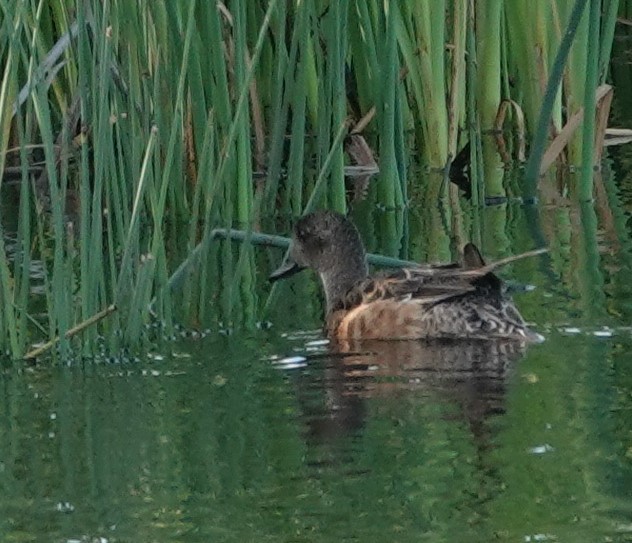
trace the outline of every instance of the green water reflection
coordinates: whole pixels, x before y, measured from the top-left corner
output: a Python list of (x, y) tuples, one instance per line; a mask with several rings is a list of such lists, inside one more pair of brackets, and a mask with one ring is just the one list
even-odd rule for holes
[[(149, 357), (137, 363), (4, 370), (0, 408), (0, 541), (91, 541), (96, 536), (111, 541), (629, 541), (632, 537), (632, 417), (632, 361), (630, 332), (620, 331), (610, 338), (550, 332), (548, 340), (525, 353), (474, 349), (456, 357), (454, 350), (419, 351), (403, 346), (361, 357), (330, 358), (315, 331), (282, 336), (272, 331), (171, 344), (169, 358)], [(432, 372), (433, 360), (439, 355), (452, 371)], [(286, 359), (299, 353), (317, 357)]]

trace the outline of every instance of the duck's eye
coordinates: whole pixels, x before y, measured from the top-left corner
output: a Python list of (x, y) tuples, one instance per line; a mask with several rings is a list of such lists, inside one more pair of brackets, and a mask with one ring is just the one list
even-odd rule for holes
[(298, 227), (296, 231), (296, 236), (302, 241), (306, 241), (310, 238), (312, 234), (310, 229), (305, 227)]

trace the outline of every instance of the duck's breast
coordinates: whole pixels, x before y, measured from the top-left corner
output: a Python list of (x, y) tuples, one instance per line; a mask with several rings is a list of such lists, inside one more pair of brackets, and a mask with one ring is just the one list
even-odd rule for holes
[(419, 303), (413, 300), (396, 300), (388, 299), (363, 303), (348, 311), (339, 311), (333, 314), (328, 320), (328, 329), (330, 334), (336, 337), (346, 339), (415, 339), (427, 336), (424, 330), (424, 323), (421, 317), (422, 312)]

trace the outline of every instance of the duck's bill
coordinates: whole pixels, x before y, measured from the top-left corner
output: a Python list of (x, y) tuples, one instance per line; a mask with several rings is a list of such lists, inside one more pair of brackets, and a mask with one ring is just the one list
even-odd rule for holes
[(289, 277), (303, 270), (304, 268), (293, 261), (289, 259), (284, 261), (282, 265), (269, 276), (269, 281), (272, 282)]

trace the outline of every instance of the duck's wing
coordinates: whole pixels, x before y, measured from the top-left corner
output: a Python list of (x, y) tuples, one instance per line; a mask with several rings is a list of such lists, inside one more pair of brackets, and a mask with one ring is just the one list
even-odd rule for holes
[(503, 283), (493, 272), (500, 267), (515, 261), (544, 253), (547, 249), (540, 249), (505, 258), (489, 264), (485, 263), (478, 250), (472, 243), (465, 246), (461, 262), (441, 265), (421, 265), (417, 267), (387, 271), (368, 278), (356, 285), (348, 292), (343, 302), (343, 308), (348, 310), (363, 304), (389, 300), (402, 302), (412, 300), (423, 305), (431, 305), (453, 299), (478, 290), (500, 295)]
[(406, 273), (411, 280), (418, 281), (423, 281), (429, 279), (434, 279), (438, 282), (461, 279), (466, 281), (482, 277), (492, 273), (499, 268), (513, 262), (538, 255), (548, 252), (547, 248), (538, 249), (511, 256), (489, 263), (485, 263), (479, 251), (474, 244), (469, 243), (464, 248), (461, 261), (456, 263), (433, 265), (435, 264), (422, 264), (413, 268), (407, 268), (400, 271)]
[(501, 267), (513, 262), (542, 254), (548, 252), (547, 248), (538, 249), (511, 256), (486, 264), (475, 245), (470, 243), (465, 246), (463, 253), (462, 266), (421, 266), (419, 273), (440, 276), (477, 277), (481, 277), (494, 271)]
[(344, 308), (348, 310), (358, 306), (380, 301), (404, 302), (414, 300), (422, 304), (435, 304), (473, 291), (477, 289), (471, 278), (461, 278), (454, 276), (436, 276), (424, 269), (420, 274), (418, 268), (406, 268), (377, 275), (363, 281), (350, 290), (344, 301)]

